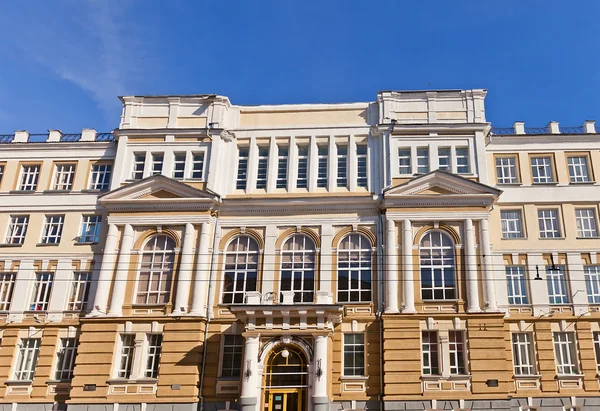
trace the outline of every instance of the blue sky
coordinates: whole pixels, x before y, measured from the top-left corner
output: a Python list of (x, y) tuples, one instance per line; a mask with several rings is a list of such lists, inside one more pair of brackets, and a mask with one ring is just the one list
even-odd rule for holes
[(119, 94), (179, 94), (215, 93), (229, 96), (233, 104), (259, 104), (373, 101), (378, 90), (461, 88), (488, 88), (487, 119), (497, 126), (509, 126), (518, 119), (532, 126), (543, 126), (553, 119), (564, 125), (580, 125), (585, 119), (600, 119), (600, 64), (598, 19), (600, 2), (594, 0), (573, 2), (546, 0), (465, 1), (359, 1), (343, 0), (263, 1), (162, 1), (156, 0), (3, 2), (0, 51), (0, 133), (21, 129), (39, 133), (51, 128), (73, 133), (86, 126), (105, 132), (118, 126), (120, 110)]

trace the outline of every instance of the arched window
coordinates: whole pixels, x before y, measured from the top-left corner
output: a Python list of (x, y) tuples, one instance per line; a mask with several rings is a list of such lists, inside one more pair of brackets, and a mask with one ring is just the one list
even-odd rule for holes
[[(295, 234), (284, 243), (282, 252), (281, 275), (280, 291), (295, 291), (293, 302), (313, 302), (314, 298), (315, 282), (315, 270), (316, 250), (314, 242), (307, 236), (302, 234)], [(279, 299), (283, 302), (283, 296)]]
[(228, 304), (241, 304), (245, 303), (245, 293), (249, 291), (256, 291), (257, 289), (259, 250), (256, 240), (249, 236), (239, 236), (232, 240), (226, 249), (223, 297), (223, 303)]
[(421, 294), (423, 300), (452, 300), (457, 299), (455, 271), (455, 266), (454, 245), (449, 235), (441, 231), (429, 231), (422, 239), (420, 245)]
[(166, 304), (169, 300), (173, 271), (175, 252), (175, 243), (173, 239), (166, 235), (155, 235), (148, 240), (143, 248), (142, 261), (140, 269), (136, 299), (136, 304)]
[(342, 239), (338, 248), (338, 302), (370, 302), (372, 298), (371, 289), (372, 291), (372, 245), (368, 238), (360, 234), (353, 233), (348, 235)]

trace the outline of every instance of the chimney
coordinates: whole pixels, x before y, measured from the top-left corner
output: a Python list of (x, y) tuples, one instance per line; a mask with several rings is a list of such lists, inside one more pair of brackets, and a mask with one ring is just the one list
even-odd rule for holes
[(81, 137), (80, 141), (95, 141), (96, 139), (96, 135), (97, 133), (95, 129), (87, 128), (83, 128), (82, 131)]
[(15, 143), (24, 143), (28, 142), (29, 136), (29, 132), (25, 130), (15, 130), (14, 137), (12, 141)]
[(552, 121), (548, 123), (547, 128), (549, 134), (560, 134), (560, 130), (559, 123), (560, 122)]
[(47, 141), (48, 142), (60, 142), (60, 140), (62, 136), (62, 132), (59, 130), (48, 130), (49, 134)]
[(583, 124), (584, 129), (584, 133), (596, 134), (595, 125), (595, 121), (593, 120), (586, 120)]
[(524, 122), (518, 121), (516, 122), (514, 122), (513, 127), (514, 129), (514, 133), (518, 135), (522, 135), (526, 133), (525, 132)]

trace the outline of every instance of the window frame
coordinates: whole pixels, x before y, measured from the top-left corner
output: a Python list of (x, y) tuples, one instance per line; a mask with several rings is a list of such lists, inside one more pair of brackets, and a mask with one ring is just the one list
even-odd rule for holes
[[(524, 214), (522, 209), (518, 208), (518, 209), (500, 209), (501, 234), (503, 240), (519, 239), (523, 239), (527, 238), (526, 233), (524, 220), (523, 216)], [(507, 219), (503, 218), (503, 213), (518, 213), (518, 220), (512, 219)], [(519, 226), (519, 231), (510, 230), (513, 226), (517, 224), (517, 221)], [(513, 237), (512, 234), (517, 234)]]
[(68, 302), (67, 303), (67, 311), (77, 311), (81, 312), (86, 310), (89, 302), (89, 295), (92, 279), (92, 273), (88, 271), (75, 271), (72, 278)]
[[(420, 278), (421, 298), (424, 302), (435, 301), (455, 301), (459, 299), (458, 277), (456, 262), (456, 253), (455, 244), (451, 236), (443, 230), (434, 229), (425, 232), (419, 241), (419, 270)], [(440, 247), (434, 249), (433, 245), (429, 247), (424, 247), (423, 243), (426, 237), (434, 234), (440, 234), (441, 238)], [(431, 287), (424, 287), (424, 268), (430, 269)], [(434, 269), (442, 269), (440, 276), (442, 286), (435, 286), (435, 274)], [(449, 278), (444, 275), (446, 272), (445, 268), (452, 271), (452, 287), (447, 287), (446, 283)], [(429, 250), (429, 256), (430, 264), (424, 264), (423, 255), (423, 250)], [(431, 289), (431, 298), (425, 298), (424, 291)], [(442, 289), (443, 298), (436, 298), (436, 291)], [(442, 257), (436, 258), (433, 253), (437, 249), (441, 250), (440, 254)], [(443, 264), (443, 260), (451, 258), (452, 265)], [(451, 245), (443, 246), (443, 238), (447, 238)], [(444, 250), (451, 250), (451, 256), (444, 257)], [(449, 298), (445, 296), (449, 291), (453, 291), (453, 297)], [(442, 264), (435, 264), (434, 261), (441, 260)]]
[[(45, 215), (45, 219), (44, 224), (42, 228), (42, 234), (40, 244), (55, 245), (60, 244), (62, 237), (62, 233), (64, 226), (65, 218), (65, 214), (49, 214)], [(58, 222), (53, 220), (58, 217)]]
[[(374, 255), (372, 242), (368, 237), (360, 233), (353, 232), (347, 234), (339, 241), (337, 251), (337, 303), (344, 303), (353, 304), (360, 303), (371, 303), (373, 300), (373, 259)], [(342, 248), (344, 241), (348, 239), (352, 244), (351, 237), (359, 237), (359, 248)], [(342, 290), (341, 272), (348, 271), (346, 283), (347, 287)], [(368, 271), (369, 288), (363, 288), (363, 274)], [(354, 271), (358, 278), (356, 279), (357, 287), (352, 287)], [(340, 298), (342, 292), (347, 294), (347, 299)], [(358, 295), (358, 299), (352, 299), (353, 292)], [(367, 292), (369, 299), (362, 298)], [(364, 241), (367, 243), (368, 247), (362, 247)], [(358, 259), (353, 258), (353, 254), (358, 254)], [(348, 266), (342, 268), (342, 263)], [(342, 261), (346, 255), (346, 262)]]
[[(336, 175), (336, 188), (348, 188), (348, 173), (349, 163), (348, 159), (349, 149), (347, 142), (336, 142), (336, 156), (337, 160)], [(340, 154), (341, 149), (346, 152), (344, 154)]]
[[(454, 153), (456, 168), (456, 173), (462, 175), (468, 175), (472, 174), (472, 171), (469, 147), (460, 146), (456, 146), (454, 149)], [(461, 168), (466, 168), (466, 171), (461, 171)], [(466, 159), (462, 164), (461, 159)], [(464, 155), (462, 153), (464, 149)]]
[(27, 311), (43, 312), (48, 311), (53, 289), (55, 273), (50, 271), (41, 271), (35, 273), (35, 279), (32, 285), (31, 293), (29, 299), (29, 308)]
[[(133, 372), (133, 368), (136, 346), (136, 335), (133, 333), (119, 333), (119, 342), (117, 345), (117, 354), (115, 357), (115, 378), (129, 380)], [(122, 361), (125, 360), (125, 363)]]
[[(578, 375), (580, 367), (576, 345), (576, 338), (574, 332), (564, 332), (553, 332), (553, 344), (556, 369), (557, 375)], [(557, 342), (557, 337), (561, 337), (565, 337), (563, 341), (559, 338)], [(564, 367), (569, 367), (568, 369)], [(562, 372), (560, 372), (562, 367)]]
[[(448, 330), (448, 351), (450, 356), (449, 367), (450, 375), (467, 375), (467, 345), (466, 330)], [(460, 336), (460, 339), (455, 337)]]
[[(29, 223), (30, 215), (9, 215), (9, 223), (7, 227), (7, 232), (5, 238), (5, 244), (18, 245), (22, 245), (25, 241)], [(20, 229), (20, 233), (17, 235), (14, 233)], [(23, 219), (23, 222), (18, 220)], [(16, 239), (18, 241), (13, 241)]]
[[(39, 183), (42, 165), (41, 163), (25, 163), (20, 165), (20, 167), (17, 190), (20, 191), (30, 192), (34, 192), (38, 191), (38, 187)], [(31, 172), (30, 168), (37, 171)], [(27, 178), (24, 176), (28, 176), (26, 181), (23, 179)], [(29, 182), (33, 178), (34, 182)]]
[(597, 368), (597, 370), (600, 374), (600, 333), (599, 331), (595, 331), (594, 333), (593, 331), (593, 340), (595, 356)]
[[(238, 157), (236, 175), (236, 190), (246, 190), (248, 181), (248, 172), (249, 158), (250, 150), (248, 146), (238, 146), (238, 150), (237, 153)], [(246, 153), (243, 156), (242, 153)]]
[(594, 264), (586, 264), (583, 266), (584, 270), (584, 279), (586, 286), (586, 292), (588, 299), (588, 304), (600, 304), (600, 265)]
[[(88, 184), (88, 190), (108, 191), (110, 189), (112, 174), (112, 164), (106, 163), (98, 162), (96, 163), (92, 163), (90, 167), (90, 174)], [(94, 170), (95, 166), (96, 167), (105, 169), (99, 170)]]
[[(33, 381), (37, 367), (39, 357), (41, 342), (41, 338), (21, 338), (18, 347), (18, 355), (14, 370), (13, 377), (15, 381)], [(29, 362), (30, 366), (26, 366)]]
[[(504, 154), (500, 155), (494, 155), (494, 161), (496, 180), (496, 185), (517, 185), (521, 184), (520, 170), (519, 163), (519, 158), (518, 154)], [(512, 166), (509, 164), (503, 164), (502, 161), (505, 160), (512, 160), (515, 162)], [(508, 167), (509, 173), (505, 173), (505, 167)], [(499, 175), (499, 170), (502, 170), (502, 176)], [(506, 179), (510, 179), (512, 181), (505, 182)], [(502, 162), (499, 166), (498, 161)], [(511, 175), (514, 170), (514, 176)]]
[[(177, 244), (174, 238), (164, 233), (156, 233), (147, 238), (140, 249), (140, 255), (136, 277), (135, 291), (133, 295), (133, 305), (138, 306), (150, 305), (151, 306), (161, 306), (172, 302), (173, 283), (176, 273)], [(146, 250), (146, 248), (153, 240), (155, 245), (159, 238), (165, 238), (165, 247), (169, 242), (173, 245), (173, 249), (160, 249)], [(147, 290), (141, 290), (142, 281), (141, 276), (143, 272), (148, 272)], [(151, 257), (149, 268), (144, 268), (144, 255), (150, 255)], [(155, 256), (161, 256), (160, 268), (155, 268)], [(155, 294), (157, 302), (148, 302)], [(151, 288), (153, 283), (157, 284), (158, 289)], [(163, 284), (166, 284), (166, 290), (161, 290)], [(139, 302), (140, 297), (144, 297), (144, 302)], [(169, 263), (168, 259), (169, 255), (173, 258)], [(154, 278), (158, 274), (158, 281)], [(160, 300), (164, 297), (164, 301)]]
[[(557, 176), (554, 155), (551, 153), (537, 153), (529, 156), (531, 173), (531, 179), (532, 185), (555, 184), (557, 183)], [(541, 160), (545, 160), (548, 159), (549, 164), (537, 164)], [(545, 169), (543, 177), (539, 172), (541, 167)], [(545, 175), (549, 171), (551, 175)], [(534, 173), (534, 169), (538, 171)], [(538, 175), (536, 178), (536, 173)]]
[[(356, 144), (356, 155), (357, 175), (357, 179), (356, 183), (357, 187), (368, 189), (369, 183), (369, 177), (368, 154), (369, 150), (368, 148), (368, 144), (364, 143), (359, 143), (361, 144)], [(360, 153), (362, 149), (364, 149), (364, 153)]]
[[(527, 275), (526, 267), (523, 265), (514, 264), (505, 266), (505, 275), (507, 286), (507, 296), (509, 305), (529, 305), (529, 293)], [(514, 269), (518, 269), (515, 274)], [(515, 292), (516, 289), (519, 292)]]
[[(563, 234), (564, 230), (562, 226), (561, 219), (560, 209), (558, 208), (538, 208), (537, 210), (538, 230), (540, 239), (558, 239), (565, 238)], [(542, 214), (548, 213), (546, 212), (555, 213), (556, 225), (556, 230), (548, 230), (547, 227), (548, 227), (547, 222), (550, 221), (550, 225), (553, 226), (551, 218), (544, 215), (540, 216)], [(548, 235), (548, 233), (556, 233), (556, 235)], [(542, 227), (542, 220), (543, 222), (543, 230)]]
[[(220, 300), (222, 304), (230, 305), (241, 304), (245, 304), (246, 300), (246, 293), (256, 291), (259, 289), (262, 251), (257, 240), (248, 234), (242, 234), (234, 237), (227, 243), (223, 251), (224, 256), (222, 269), (223, 281), (222, 291)], [(242, 264), (246, 267), (255, 265), (252, 262), (252, 255), (256, 260), (256, 269), (238, 268), (238, 264)], [(228, 254), (233, 255), (233, 268), (228, 268), (228, 261), (227, 263)], [(254, 289), (248, 289), (248, 286), (252, 283), (249, 279), (248, 273), (254, 276)], [(246, 239), (246, 251), (239, 249), (241, 239)], [(231, 282), (231, 291), (225, 290), (229, 281)], [(240, 275), (243, 275), (243, 285), (239, 285)], [(250, 251), (252, 243), (256, 246), (256, 251)], [(241, 301), (236, 302), (236, 295), (241, 295)], [(229, 250), (230, 246), (235, 244), (235, 250)], [(240, 255), (244, 256), (244, 262), (240, 262)], [(227, 276), (231, 275), (231, 281)], [(231, 301), (229, 299), (228, 295), (231, 295)]]
[[(431, 165), (430, 150), (429, 146), (424, 146), (418, 147), (417, 145), (416, 150), (416, 157), (415, 161), (416, 171), (417, 174), (428, 174), (431, 170)], [(425, 159), (427, 164), (421, 164), (423, 159)], [(427, 153), (424, 156), (423, 153)]]
[[(72, 191), (77, 167), (77, 163), (67, 162), (58, 162), (53, 164), (53, 169), (51, 191)], [(65, 168), (70, 168), (66, 170)], [(66, 178), (66, 181), (63, 180)]]
[(290, 147), (288, 143), (276, 144), (277, 152), (277, 165), (275, 187), (277, 189), (287, 189), (289, 177), (288, 173), (289, 165), (289, 161)]
[[(280, 302), (283, 302), (283, 291), (294, 291), (293, 304), (309, 304), (314, 303), (316, 296), (318, 280), (318, 255), (316, 243), (311, 237), (304, 233), (295, 233), (287, 237), (281, 246), (280, 255), (279, 288), (280, 294)], [(296, 244), (295, 239), (302, 238), (302, 248), (294, 248), (286, 249), (286, 245), (290, 242)], [(288, 280), (284, 278), (284, 274), (290, 272), (289, 284), (291, 289), (282, 289)], [(308, 273), (308, 281), (312, 272), (312, 288), (306, 288)], [(299, 276), (300, 289), (296, 288)], [(307, 247), (307, 245), (312, 245), (312, 249)]]
[[(420, 336), (421, 348), (421, 371), (422, 375), (433, 376), (440, 376), (442, 363), (440, 356), (441, 356), (439, 333), (437, 330), (422, 330)], [(426, 365), (425, 357), (428, 357), (428, 365)], [(426, 333), (428, 337), (425, 343), (425, 337)], [(433, 342), (431, 341), (433, 336)]]
[[(565, 152), (567, 172), (569, 179), (569, 184), (589, 184), (595, 182), (591, 159), (589, 152)], [(573, 166), (573, 172), (577, 169), (581, 169), (582, 164), (570, 164), (570, 160), (573, 158), (581, 158), (585, 159), (585, 167), (587, 174), (587, 179), (581, 175), (577, 175), (576, 173), (572, 174), (571, 171)], [(578, 179), (582, 179), (582, 181), (577, 181)]]
[[(78, 241), (77, 239), (77, 243), (82, 244), (95, 244), (99, 241), (102, 224), (103, 216), (98, 214), (83, 214), (81, 220)], [(90, 227), (93, 227), (93, 233), (89, 235)]]
[[(598, 229), (598, 222), (597, 218), (596, 207), (576, 207), (575, 210), (575, 215), (577, 234), (577, 239), (590, 238), (599, 238)], [(578, 214), (584, 211), (592, 214), (593, 215), (582, 216)], [(589, 228), (584, 228), (586, 219), (589, 225)], [(586, 235), (588, 233), (591, 235)]]
[[(367, 360), (366, 355), (367, 351), (365, 347), (367, 339), (366, 338), (366, 333), (357, 332), (353, 333), (343, 333), (342, 348), (342, 377), (363, 377), (367, 376)], [(348, 366), (347, 355), (352, 356), (352, 364)], [(356, 365), (357, 360), (362, 357), (362, 365)], [(347, 342), (347, 337), (353, 337), (352, 342)], [(356, 342), (357, 337), (363, 341)]]
[[(452, 153), (452, 147), (438, 147), (438, 169), (442, 171), (448, 172), (452, 172), (452, 162), (453, 158)], [(442, 166), (442, 160), (444, 160), (444, 164)]]
[(140, 180), (144, 178), (145, 171), (146, 167), (147, 152), (133, 152), (132, 166), (131, 173), (131, 180)]
[(547, 284), (548, 286), (549, 305), (565, 305), (572, 304), (569, 283), (569, 278), (567, 277), (566, 266), (558, 264), (554, 266), (559, 268), (559, 270), (549, 270), (553, 266), (547, 265), (545, 267)]
[[(162, 352), (163, 334), (161, 333), (145, 333), (145, 344), (144, 356), (142, 365), (143, 369), (139, 374), (143, 374), (143, 378), (157, 379), (160, 371), (159, 369)], [(134, 357), (135, 355), (135, 348), (134, 350)]]
[(0, 311), (9, 311), (11, 306), (15, 288), (17, 272), (0, 272)]
[(151, 155), (151, 171), (150, 175), (162, 175), (164, 170), (164, 166), (165, 154), (164, 152), (152, 152)]
[(172, 165), (172, 178), (179, 180), (184, 180), (186, 176), (187, 152), (181, 152), (177, 151), (172, 153), (173, 162)]
[[(204, 151), (195, 151), (191, 153), (191, 166), (190, 173), (188, 178), (191, 180), (202, 181), (205, 179), (206, 156)], [(199, 163), (199, 167), (197, 166)]]
[[(398, 147), (398, 174), (401, 176), (413, 176), (412, 167), (412, 153), (410, 145), (409, 147)], [(408, 164), (403, 164), (403, 160), (408, 160)], [(405, 173), (401, 171), (406, 168), (409, 170)], [(404, 154), (408, 153), (408, 155)]]
[(297, 144), (296, 148), (297, 150), (297, 159), (296, 188), (303, 189), (308, 189), (309, 179), (309, 172), (310, 146), (307, 144)]
[[(270, 146), (260, 146), (260, 144), (257, 148), (257, 173), (255, 185), (255, 189), (266, 189), (269, 178), (268, 176), (269, 172), (270, 152)], [(264, 177), (261, 176), (264, 174)]]
[[(536, 375), (536, 365), (534, 341), (534, 337), (532, 332), (511, 332), (511, 342), (513, 366), (513, 374), (516, 376), (531, 376)], [(523, 336), (524, 338), (520, 340), (519, 336)]]
[(67, 337), (65, 338), (59, 338), (59, 346), (56, 353), (56, 364), (53, 375), (55, 380), (60, 381), (68, 381), (72, 380), (79, 343), (78, 337)]
[(316, 188), (328, 188), (329, 157), (329, 146), (326, 144), (317, 144), (317, 177)]
[[(219, 378), (228, 379), (240, 379), (242, 372), (245, 340), (241, 334), (227, 334), (223, 333), (221, 340), (221, 348), (220, 353), (221, 353), (219, 365), (219, 373), (218, 371)], [(228, 355), (231, 359), (231, 366), (225, 367), (225, 359)], [(228, 343), (227, 338), (233, 339), (233, 342)], [(239, 368), (235, 367), (239, 357)]]

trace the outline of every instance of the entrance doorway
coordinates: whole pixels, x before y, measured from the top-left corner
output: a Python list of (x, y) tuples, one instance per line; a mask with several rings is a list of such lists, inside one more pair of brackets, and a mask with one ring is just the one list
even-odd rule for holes
[(264, 404), (264, 410), (273, 411), (307, 411), (307, 397), (308, 377), (307, 360), (304, 352), (294, 345), (283, 345), (276, 348), (271, 354), (267, 362), (265, 377)]

